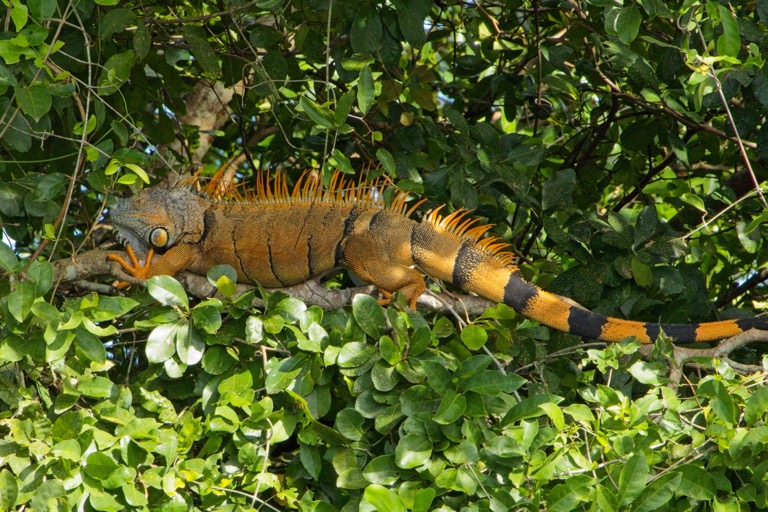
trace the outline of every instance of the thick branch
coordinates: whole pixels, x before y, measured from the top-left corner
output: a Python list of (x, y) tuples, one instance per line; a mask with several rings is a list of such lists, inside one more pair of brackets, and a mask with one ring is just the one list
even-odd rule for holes
[[(55, 278), (60, 288), (67, 289), (77, 288), (106, 293), (117, 290), (94, 279), (101, 276), (112, 276), (119, 280), (125, 280), (131, 282), (141, 282), (126, 275), (118, 264), (107, 260), (107, 254), (116, 254), (126, 258), (126, 253), (122, 251), (92, 250), (80, 254), (74, 257), (63, 259), (53, 262)], [(333, 309), (343, 307), (350, 304), (355, 294), (362, 293), (375, 296), (377, 291), (375, 286), (365, 286), (335, 290), (330, 290), (314, 279), (291, 287), (272, 289), (282, 291), (310, 305), (317, 305), (325, 309)], [(450, 309), (469, 316), (478, 316), (493, 303), (483, 298), (472, 295), (460, 295), (452, 297), (447, 294), (436, 294), (432, 296), (425, 294), (419, 300), (419, 304), (433, 311), (446, 311)], [(190, 295), (200, 298), (216, 296), (216, 288), (203, 276), (189, 272), (182, 272), (176, 277)], [(254, 289), (253, 285), (237, 284), (238, 294)]]

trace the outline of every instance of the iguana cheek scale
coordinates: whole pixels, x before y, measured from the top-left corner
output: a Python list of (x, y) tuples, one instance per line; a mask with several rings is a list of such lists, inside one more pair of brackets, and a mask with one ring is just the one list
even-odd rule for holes
[(403, 293), (413, 308), (426, 287), (421, 272), (510, 307), (523, 315), (555, 329), (588, 338), (615, 342), (633, 336), (644, 343), (652, 342), (662, 333), (680, 343), (713, 340), (731, 336), (752, 328), (768, 330), (768, 319), (762, 316), (697, 324), (655, 324), (612, 318), (580, 308), (525, 281), (513, 263), (513, 257), (497, 239), (482, 236), (491, 226), (476, 226), (463, 210), (442, 216), (437, 208), (418, 223), (409, 217), (415, 207), (406, 208), (406, 192), (396, 193), (390, 206), (385, 204), (381, 187), (371, 186), (351, 188), (337, 175), (328, 189), (321, 188), (319, 180), (303, 179), (290, 191), (283, 175), (278, 175), (272, 182), (260, 181), (254, 193), (234, 189), (217, 193), (214, 184), (198, 193), (189, 185), (150, 188), (135, 197), (119, 200), (111, 210), (111, 218), (124, 242), (146, 256), (151, 249), (162, 254), (159, 260), (143, 267), (113, 257), (137, 277), (145, 279), (157, 275), (173, 275), (185, 269), (203, 275), (216, 264), (228, 264), (236, 270), (240, 281), (271, 287), (291, 286), (338, 267), (350, 269), (362, 280), (376, 284), (387, 298), (397, 290)]

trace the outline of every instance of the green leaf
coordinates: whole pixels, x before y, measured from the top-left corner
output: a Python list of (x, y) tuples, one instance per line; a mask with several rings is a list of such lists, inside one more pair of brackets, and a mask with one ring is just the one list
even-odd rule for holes
[(675, 470), (674, 474), (680, 474), (681, 478), (679, 484), (675, 489), (676, 493), (698, 500), (711, 500), (715, 495), (716, 486), (715, 481), (710, 473), (695, 463), (689, 463)]
[(0, 341), (0, 361), (5, 362), (16, 362), (22, 360), (29, 350), (29, 346), (26, 340), (17, 335), (10, 335), (1, 340)]
[[(421, 362), (424, 374), (426, 375), (428, 384), (436, 393), (440, 394), (444, 393), (451, 382), (452, 378), (451, 372), (441, 362), (429, 360), (425, 360)], [(468, 391), (467, 387), (467, 381), (461, 382), (463, 391)]]
[(62, 503), (67, 495), (67, 493), (62, 482), (58, 480), (49, 480), (44, 482), (35, 488), (33, 496), (29, 503), (33, 510), (50, 510), (47, 505), (54, 503)]
[(575, 509), (579, 502), (588, 499), (590, 489), (594, 484), (594, 480), (584, 475), (576, 475), (569, 478), (565, 483), (556, 485), (547, 495), (547, 510), (550, 512), (565, 512)]
[(470, 441), (464, 440), (458, 445), (453, 446), (444, 452), (447, 459), (452, 463), (456, 465), (475, 463), (479, 460), (479, 454), (477, 446)]
[(137, 508), (141, 507), (145, 507), (148, 503), (148, 499), (144, 493), (136, 489), (135, 485), (129, 482), (122, 486), (121, 490), (125, 498), (127, 504)]
[(432, 443), (424, 436), (420, 434), (408, 434), (400, 438), (395, 450), (395, 461), (398, 467), (405, 469), (409, 469), (418, 467), (426, 463), (429, 459), (432, 453)]
[(172, 423), (176, 422), (178, 418), (178, 414), (175, 409), (173, 403), (167, 398), (156, 391), (150, 391), (140, 387), (141, 403), (142, 407), (148, 411), (156, 414), (159, 420), (166, 423)]
[(41, 300), (36, 300), (32, 306), (31, 311), (36, 317), (45, 322), (49, 323), (61, 321), (61, 315), (56, 307)]
[(631, 260), (631, 268), (633, 277), (638, 286), (647, 287), (653, 283), (653, 275), (651, 266), (647, 264), (639, 257), (633, 256)]
[(406, 41), (412, 46), (417, 49), (421, 48), (426, 41), (426, 35), (424, 21), (430, 11), (433, 4), (432, 0), (393, 0), (396, 11), (399, 27)]
[(353, 91), (349, 90), (342, 95), (338, 100), (336, 105), (336, 109), (334, 113), (334, 119), (337, 126), (341, 126), (345, 124), (347, 120), (347, 117), (351, 109), (355, 96)]
[(718, 56), (729, 56), (733, 58), (737, 58), (741, 47), (739, 28), (736, 19), (728, 7), (719, 4), (720, 17), (722, 21), (723, 33), (717, 40), (717, 52)]
[(39, 23), (54, 16), (57, 5), (55, 0), (27, 0), (27, 4), (29, 8), (29, 13), (32, 18)]
[(494, 396), (503, 393), (512, 393), (518, 389), (527, 382), (525, 379), (515, 374), (504, 374), (498, 371), (490, 370), (485, 370), (474, 375), (466, 381), (461, 386), (464, 391), (473, 391), (481, 394)]
[(83, 413), (71, 411), (73, 412), (66, 412), (56, 419), (53, 425), (51, 433), (55, 440), (76, 440), (80, 434), (83, 424)]
[(269, 394), (274, 394), (285, 389), (290, 385), (303, 369), (302, 365), (305, 361), (305, 357), (290, 357), (282, 361), (275, 361), (268, 369), (268, 373), (265, 382), (266, 389)]
[(137, 60), (141, 61), (147, 56), (151, 48), (151, 38), (145, 22), (143, 20), (139, 20), (136, 24), (136, 30), (133, 36), (133, 48), (137, 56)]
[(28, 281), (25, 281), (16, 283), (15, 288), (7, 297), (9, 311), (14, 318), (20, 323), (24, 321), (31, 310), (36, 298), (36, 292), (34, 284)]
[(106, 362), (106, 350), (103, 343), (94, 335), (82, 328), (78, 328), (77, 331), (74, 342), (77, 347), (88, 360), (103, 364)]
[[(117, 501), (114, 496), (110, 493), (96, 489), (89, 490), (88, 501), (92, 508), (101, 512), (119, 512), (125, 509), (124, 505)], [(100, 0), (102, 2), (113, 0)]]
[(175, 351), (175, 346), (174, 342), (178, 326), (177, 324), (163, 324), (154, 328), (148, 337), (145, 350), (148, 363), (163, 363), (174, 355)]
[(336, 148), (332, 153), (328, 160), (328, 161), (334, 168), (339, 170), (344, 173), (349, 174), (354, 174), (355, 171), (348, 157), (342, 153)]
[(8, 469), (4, 468), (0, 472), (0, 510), (13, 510), (19, 493), (18, 485), (18, 481)]
[(221, 375), (236, 364), (237, 360), (226, 348), (219, 346), (215, 346), (207, 349), (204, 354), (202, 360), (202, 367), (205, 372), (212, 375)]
[(488, 338), (487, 332), (480, 326), (475, 324), (471, 324), (461, 331), (460, 338), (464, 345), (471, 350), (478, 350), (484, 346)]
[(210, 427), (213, 432), (224, 432), (233, 433), (237, 431), (240, 426), (240, 420), (236, 412), (228, 406), (220, 406), (215, 409), (212, 420), (210, 422)]
[(162, 275), (151, 277), (147, 282), (147, 286), (149, 294), (164, 306), (182, 306), (184, 310), (189, 310), (189, 303), (187, 295), (183, 287), (178, 281), (171, 277)]
[(80, 381), (77, 385), (77, 390), (84, 395), (94, 398), (106, 398), (112, 396), (116, 391), (116, 386), (107, 378), (98, 376), (94, 376)]
[(187, 325), (180, 325), (176, 331), (175, 335), (176, 345), (176, 353), (181, 363), (185, 365), (195, 365), (200, 362), (203, 356), (205, 348), (205, 344), (197, 330)]
[(369, 66), (365, 66), (360, 72), (358, 81), (357, 94), (358, 107), (359, 107), (363, 115), (366, 115), (370, 109), (373, 103), (375, 91), (375, 87), (372, 74), (370, 70)]
[(762, 240), (760, 230), (758, 229), (747, 231), (748, 225), (743, 221), (736, 222), (736, 230), (739, 242), (746, 251), (751, 254), (755, 254), (760, 247)]
[(251, 373), (248, 371), (243, 370), (235, 373), (223, 380), (221, 382), (218, 386), (217, 390), (221, 395), (242, 393), (245, 390), (247, 390), (253, 386), (253, 379)]
[(469, 357), (462, 362), (457, 376), (464, 379), (470, 378), (484, 370), (494, 360), (491, 356), (484, 354)]
[(387, 365), (382, 361), (377, 361), (371, 369), (371, 379), (376, 390), (385, 392), (390, 391), (400, 382), (399, 375), (395, 367)]
[(344, 345), (339, 352), (337, 360), (337, 364), (342, 368), (354, 368), (366, 365), (372, 365), (378, 358), (378, 352), (375, 347), (362, 342), (351, 342)]
[(400, 395), (399, 400), (404, 415), (409, 416), (421, 413), (436, 411), (440, 401), (440, 397), (429, 388), (423, 385), (414, 385), (405, 391)]
[(87, 458), (84, 470), (86, 475), (87, 475), (98, 480), (103, 480), (109, 477), (118, 467), (117, 462), (105, 453), (99, 452), (92, 452)]
[(576, 174), (573, 169), (567, 168), (559, 172), (545, 182), (542, 191), (542, 208), (546, 211), (564, 209), (572, 205), (576, 183)]
[(306, 96), (302, 96), (299, 101), (299, 106), (309, 117), (317, 125), (328, 130), (334, 128), (334, 124), (335, 122), (334, 117), (328, 109), (317, 104)]
[(371, 484), (365, 489), (364, 496), (367, 501), (379, 512), (406, 512), (406, 507), (401, 498), (391, 490), (376, 484)]
[(697, 209), (698, 210), (706, 214), (707, 210), (705, 203), (700, 197), (691, 193), (685, 193), (680, 196), (681, 200)]
[[(414, 512), (426, 512), (431, 509), (431, 506), (436, 495), (436, 490), (430, 486), (429, 488), (421, 489), (416, 492), (413, 501), (413, 506), (411, 510)], [(495, 507), (499, 510), (503, 510), (503, 507)]]
[(0, 268), (6, 271), (10, 272), (15, 270), (20, 266), (19, 262), (14, 253), (12, 249), (2, 241), (0, 241)]
[(353, 20), (350, 32), (350, 41), (353, 51), (358, 54), (365, 53), (373, 53), (379, 48), (383, 30), (382, 22), (378, 12), (375, 7), (370, 4), (363, 4), (357, 11)]
[(341, 489), (363, 489), (369, 484), (365, 479), (361, 470), (356, 467), (352, 467), (340, 472), (336, 482), (336, 486)]
[(94, 322), (102, 322), (111, 320), (124, 315), (140, 304), (136, 301), (126, 297), (114, 297), (101, 295), (99, 297), (98, 308), (89, 313)]
[(449, 389), (444, 394), (433, 419), (438, 423), (443, 424), (450, 424), (458, 420), (465, 411), (467, 402), (466, 396), (462, 394), (458, 394), (454, 391)]
[(620, 509), (618, 500), (612, 490), (601, 485), (598, 485), (595, 490), (596, 496), (595, 503), (601, 512), (618, 512)]
[(43, 116), (49, 112), (52, 106), (52, 97), (50, 91), (49, 86), (40, 82), (35, 82), (26, 87), (19, 86), (15, 86), (16, 100), (19, 106), (24, 113), (32, 117), (35, 121), (39, 121)]
[(20, 32), (26, 25), (28, 20), (29, 14), (28, 6), (18, 1), (11, 2), (11, 7), (10, 14), (13, 21), (16, 32)]
[(255, 345), (261, 343), (264, 337), (264, 319), (257, 316), (250, 316), (246, 321), (246, 327), (245, 331), (247, 344)]
[(216, 334), (222, 325), (222, 316), (221, 311), (224, 305), (217, 299), (209, 299), (209, 300), (199, 304), (192, 309), (191, 316), (194, 326), (209, 334)]
[(558, 404), (563, 398), (552, 395), (539, 394), (528, 397), (515, 405), (507, 412), (501, 422), (502, 425), (506, 425), (530, 418), (542, 416), (545, 412), (538, 406), (543, 403), (550, 402)]
[(74, 439), (69, 439), (58, 442), (54, 445), (51, 450), (52, 455), (75, 462), (79, 462), (82, 455), (82, 451), (79, 443)]
[(562, 411), (560, 407), (552, 402), (546, 402), (539, 405), (539, 406), (549, 417), (552, 421), (553, 425), (559, 430), (564, 430), (566, 427), (564, 416)]
[(754, 425), (760, 420), (768, 409), (768, 388), (764, 387), (760, 387), (753, 392), (746, 401), (744, 412), (744, 420), (747, 425)]
[(104, 67), (97, 83), (99, 87), (100, 94), (107, 95), (114, 93), (127, 81), (130, 76), (131, 70), (137, 60), (135, 52), (132, 49), (125, 52), (113, 55), (104, 63)]
[(633, 512), (651, 512), (659, 510), (669, 503), (678, 487), (682, 476), (680, 472), (669, 472), (659, 477), (648, 485), (634, 502), (632, 507)]
[(380, 339), (386, 328), (386, 317), (383, 309), (376, 299), (366, 294), (356, 294), (352, 300), (353, 314), (355, 320), (367, 335), (376, 340)]
[(710, 405), (717, 416), (723, 421), (732, 425), (736, 423), (737, 419), (737, 407), (731, 395), (725, 385), (721, 382), (712, 378), (704, 378), (696, 392), (697, 395), (706, 397), (710, 399)]
[(631, 7), (622, 8), (616, 18), (615, 27), (619, 40), (626, 44), (630, 44), (637, 36), (643, 19), (640, 10), (635, 6), (629, 6)]
[(123, 166), (131, 171), (139, 177), (145, 184), (149, 184), (149, 178), (146, 172), (143, 168), (136, 164), (130, 163), (124, 163)]
[(400, 347), (388, 336), (381, 336), (379, 348), (381, 356), (387, 363), (394, 366), (402, 360), (402, 353)]
[(373, 459), (363, 470), (363, 474), (366, 480), (374, 484), (385, 485), (392, 485), (396, 483), (399, 477), (400, 472), (395, 463), (394, 455), (382, 455)]
[(397, 168), (394, 159), (389, 151), (383, 148), (377, 149), (376, 156), (384, 170), (389, 176), (397, 176)]
[(365, 419), (357, 410), (350, 408), (345, 408), (337, 414), (335, 422), (335, 428), (343, 435), (349, 439), (355, 441), (361, 440), (365, 435), (366, 431), (363, 427)]
[(205, 72), (210, 76), (217, 77), (221, 74), (221, 66), (218, 57), (210, 45), (206, 31), (201, 26), (190, 24), (186, 24), (182, 26), (181, 32), (193, 55)]
[(303, 443), (300, 443), (300, 460), (304, 468), (314, 480), (319, 480), (322, 466), (322, 460), (318, 449), (314, 446)]
[(99, 38), (103, 41), (111, 38), (114, 34), (122, 31), (135, 24), (136, 16), (131, 10), (124, 8), (118, 8), (108, 11), (101, 19), (99, 25)]
[(636, 361), (628, 370), (631, 375), (640, 382), (648, 385), (659, 386), (664, 385), (667, 380), (664, 374), (665, 370), (661, 367), (662, 365), (655, 364), (644, 361)]
[[(371, 54), (367, 53), (361, 54), (355, 54), (348, 58), (343, 59), (342, 64), (343, 69), (350, 71), (360, 71), (365, 67), (370, 65), (376, 62), (376, 59)], [(348, 93), (353, 91), (347, 91)]]
[(633, 454), (626, 462), (623, 467), (619, 476), (619, 487), (617, 491), (617, 499), (622, 506), (628, 506), (646, 487), (646, 483), (649, 472), (649, 465), (643, 452), (640, 451)]

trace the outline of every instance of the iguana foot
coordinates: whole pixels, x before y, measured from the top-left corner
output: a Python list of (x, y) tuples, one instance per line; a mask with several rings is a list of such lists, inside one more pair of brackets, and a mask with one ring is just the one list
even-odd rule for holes
[[(127, 272), (130, 275), (138, 279), (147, 279), (149, 274), (151, 264), (154, 253), (154, 250), (150, 248), (147, 255), (145, 263), (142, 266), (129, 243), (126, 246), (126, 251), (130, 259), (130, 263), (120, 256), (115, 254), (109, 254), (106, 259), (119, 263), (123, 270)], [(131, 283), (125, 281), (120, 281), (116, 286), (118, 289), (122, 289), (130, 285)]]
[(378, 291), (382, 296), (382, 298), (377, 300), (377, 301), (381, 306), (385, 306), (389, 305), (392, 299), (393, 295), (392, 293), (380, 288), (379, 287)]
[[(383, 306), (386, 306), (390, 304), (393, 298), (394, 293), (388, 291), (381, 288), (377, 291), (382, 295), (382, 298), (378, 299), (378, 303)], [(419, 294), (407, 300), (411, 309), (416, 310), (417, 306), (417, 301), (420, 294)]]

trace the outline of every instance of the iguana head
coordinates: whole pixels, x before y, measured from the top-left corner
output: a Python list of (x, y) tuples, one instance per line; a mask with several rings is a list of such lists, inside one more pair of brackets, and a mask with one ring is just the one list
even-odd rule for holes
[(120, 199), (110, 209), (111, 218), (122, 242), (129, 244), (140, 254), (146, 254), (151, 247), (161, 254), (179, 243), (194, 243), (200, 240), (203, 230), (203, 220), (206, 207), (204, 199), (187, 187), (172, 187), (158, 186), (143, 191), (139, 194), (128, 198)]

